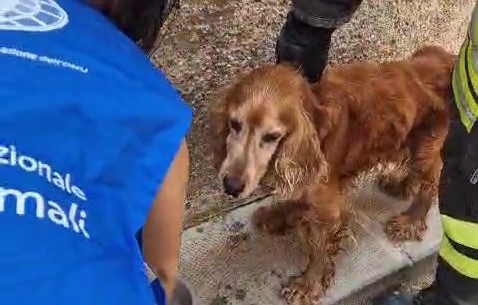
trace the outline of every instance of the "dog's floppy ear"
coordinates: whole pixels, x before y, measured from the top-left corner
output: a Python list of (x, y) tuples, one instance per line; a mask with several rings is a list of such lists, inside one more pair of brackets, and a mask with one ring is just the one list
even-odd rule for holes
[(234, 86), (221, 88), (209, 105), (208, 110), (208, 118), (209, 140), (211, 144), (212, 151), (214, 158), (214, 165), (216, 169), (220, 168), (222, 163), (226, 157), (227, 152), (226, 145), (226, 140), (229, 133), (229, 115), (228, 111), (231, 100), (234, 96), (235, 84)]
[(310, 112), (313, 106), (314, 98), (308, 86), (304, 86), (304, 91), (302, 95), (302, 100), (297, 103), (297, 110), (293, 115), (292, 121), (294, 122), (293, 128), (284, 140), (279, 149), (275, 163), (275, 170), (279, 178), (279, 183), (277, 191), (282, 195), (293, 195), (294, 191), (315, 183), (322, 179), (328, 179), (328, 164), (322, 151), (320, 141), (319, 135)]

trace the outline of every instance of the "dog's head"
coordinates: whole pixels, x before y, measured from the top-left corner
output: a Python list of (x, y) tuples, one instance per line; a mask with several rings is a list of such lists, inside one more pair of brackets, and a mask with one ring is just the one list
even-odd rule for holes
[(326, 175), (327, 164), (321, 150), (317, 133), (309, 113), (313, 96), (308, 84), (296, 70), (283, 65), (277, 65), (258, 68), (241, 78), (224, 92), (223, 96), (210, 106), (210, 125), (216, 164), (226, 193), (236, 197), (246, 197), (254, 191), (267, 173), (271, 173), (276, 189), (284, 195), (289, 194), (297, 188), (316, 180)]

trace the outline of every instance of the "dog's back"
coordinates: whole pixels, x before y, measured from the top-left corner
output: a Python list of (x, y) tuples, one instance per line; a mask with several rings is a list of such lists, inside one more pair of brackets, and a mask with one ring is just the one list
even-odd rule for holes
[(351, 174), (365, 169), (381, 161), (395, 161), (400, 159), (412, 140), (417, 129), (426, 125), (447, 124), (448, 106), (451, 90), (451, 73), (455, 57), (438, 47), (424, 47), (405, 60), (385, 63), (356, 63), (334, 68), (327, 72), (313, 90), (321, 103), (337, 111), (335, 126), (324, 140), (323, 147), (330, 162), (341, 172)]
[(416, 74), (422, 83), (428, 86), (435, 92), (446, 99), (451, 99), (451, 76), (453, 67), (457, 59), (457, 55), (454, 55), (439, 47), (433, 46), (426, 46), (416, 51), (410, 58), (410, 62)]

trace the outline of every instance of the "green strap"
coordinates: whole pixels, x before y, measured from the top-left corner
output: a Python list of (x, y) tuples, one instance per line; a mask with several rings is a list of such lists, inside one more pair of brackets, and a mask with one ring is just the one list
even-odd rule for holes
[(471, 21), (467, 32), (467, 36), (460, 50), (459, 56), (454, 68), (452, 83), (455, 102), (462, 122), (468, 132), (470, 132), (478, 117), (478, 32), (478, 4), (473, 11)]
[(469, 44), (469, 39), (467, 38), (461, 48), (459, 57), (454, 69), (452, 82), (455, 102), (459, 112), (461, 121), (469, 133), (478, 117), (478, 107), (471, 91), (473, 88), (469, 86), (466, 70), (466, 57)]

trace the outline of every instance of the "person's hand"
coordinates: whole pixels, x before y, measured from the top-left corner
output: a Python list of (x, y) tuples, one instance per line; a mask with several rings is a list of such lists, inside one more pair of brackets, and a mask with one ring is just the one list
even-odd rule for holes
[(161, 281), (169, 300), (170, 299), (176, 284), (183, 224), (184, 208), (188, 181), (189, 155), (186, 142), (183, 142), (171, 166), (155, 199), (143, 230), (143, 254), (146, 262)]

